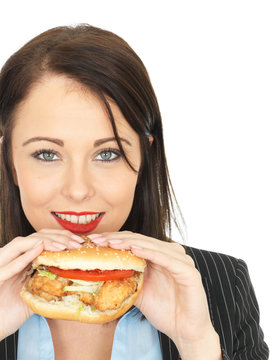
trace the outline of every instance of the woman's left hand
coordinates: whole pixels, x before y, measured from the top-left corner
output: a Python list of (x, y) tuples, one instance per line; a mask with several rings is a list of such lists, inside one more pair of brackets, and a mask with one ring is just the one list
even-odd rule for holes
[(100, 237), (93, 236), (93, 242), (100, 246), (108, 246), (117, 249), (130, 249), (134, 255), (146, 259), (148, 264), (145, 272), (143, 289), (135, 304), (154, 327), (167, 335), (174, 341), (181, 353), (181, 349), (198, 344), (207, 343), (206, 339), (217, 340), (217, 344), (219, 345), (218, 337), (212, 325), (208, 308), (207, 300), (200, 274), (196, 268), (193, 260), (190, 256), (186, 254), (184, 247), (177, 243), (166, 242), (139, 234), (126, 231), (121, 232), (107, 233), (100, 234)]

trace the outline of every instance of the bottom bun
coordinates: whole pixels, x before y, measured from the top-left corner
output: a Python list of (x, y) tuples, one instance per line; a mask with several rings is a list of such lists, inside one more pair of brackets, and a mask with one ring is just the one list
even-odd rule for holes
[(97, 324), (113, 321), (121, 316), (129, 310), (135, 302), (141, 292), (143, 284), (143, 273), (141, 273), (138, 280), (137, 291), (133, 294), (124, 300), (120, 308), (113, 310), (107, 310), (103, 312), (96, 310), (92, 310), (90, 306), (84, 304), (78, 300), (78, 295), (69, 295), (62, 298), (65, 300), (57, 301), (51, 301), (49, 302), (42, 298), (28, 291), (25, 285), (21, 290), (20, 294), (25, 303), (31, 308), (33, 312), (42, 316), (49, 318), (56, 319), (80, 321), (81, 322)]

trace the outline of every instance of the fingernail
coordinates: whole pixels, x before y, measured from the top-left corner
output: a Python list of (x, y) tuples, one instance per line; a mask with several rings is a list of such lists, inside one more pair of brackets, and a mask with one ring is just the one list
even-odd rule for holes
[(100, 238), (92, 239), (91, 238), (92, 242), (93, 242), (98, 244), (103, 242), (107, 240), (105, 237), (98, 237)]
[(82, 243), (86, 241), (81, 237), (74, 234), (73, 233), (70, 237), (74, 240), (80, 243)]
[(67, 247), (63, 244), (57, 243), (58, 242), (53, 242), (52, 245), (61, 250), (67, 249), (65, 248)]
[(103, 235), (101, 234), (91, 234), (86, 237), (88, 237), (92, 240), (97, 239), (95, 238), (103, 237)]
[(136, 249), (140, 250), (144, 249), (143, 248), (136, 245), (132, 245), (131, 248), (131, 249), (135, 249), (136, 251)]
[(119, 244), (124, 242), (121, 240), (109, 240), (109, 243), (112, 244)]
[(76, 241), (71, 241), (73, 240), (69, 241), (69, 244), (74, 247), (77, 248), (81, 248), (82, 246), (82, 244), (80, 244)]

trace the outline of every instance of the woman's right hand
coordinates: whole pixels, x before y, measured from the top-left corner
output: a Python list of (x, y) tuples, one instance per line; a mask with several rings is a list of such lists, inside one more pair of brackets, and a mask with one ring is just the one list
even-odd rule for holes
[(66, 249), (73, 249), (81, 247), (81, 243), (85, 241), (82, 238), (66, 230), (44, 229), (25, 237), (17, 237), (0, 249), (0, 324), (0, 340), (15, 332), (33, 313), (31, 309), (24, 303), (19, 293), (24, 284), (30, 277), (29, 270), (31, 273), (31, 263), (43, 250), (58, 251)]

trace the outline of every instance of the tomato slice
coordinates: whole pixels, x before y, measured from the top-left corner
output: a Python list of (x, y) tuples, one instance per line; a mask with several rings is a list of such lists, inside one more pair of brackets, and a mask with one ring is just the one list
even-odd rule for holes
[(85, 271), (77, 269), (73, 269), (65, 270), (55, 267), (48, 267), (48, 269), (53, 273), (61, 277), (72, 279), (75, 279), (89, 281), (101, 281), (118, 280), (122, 280), (129, 277), (133, 276), (134, 272), (134, 270), (105, 270), (103, 271), (98, 269), (92, 270), (87, 270)]

